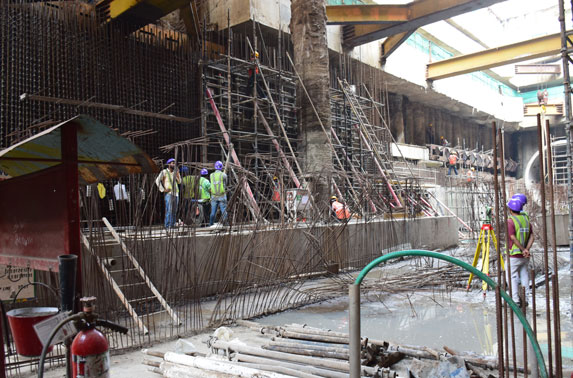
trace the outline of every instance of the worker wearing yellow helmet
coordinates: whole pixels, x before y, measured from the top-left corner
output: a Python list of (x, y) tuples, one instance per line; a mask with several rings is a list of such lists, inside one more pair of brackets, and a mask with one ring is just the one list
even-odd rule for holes
[(342, 221), (350, 218), (351, 215), (349, 211), (344, 204), (343, 204), (339, 202), (337, 197), (335, 196), (331, 196), (330, 199), (331, 208), (334, 214), (339, 221)]

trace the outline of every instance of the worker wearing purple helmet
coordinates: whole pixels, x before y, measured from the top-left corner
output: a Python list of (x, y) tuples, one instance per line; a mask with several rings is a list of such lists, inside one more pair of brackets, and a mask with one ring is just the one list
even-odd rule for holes
[[(183, 213), (183, 219), (186, 224), (194, 224), (198, 225), (207, 223), (206, 216), (210, 199), (210, 182), (205, 176), (209, 175), (205, 168), (200, 171), (200, 176), (196, 174), (191, 175), (185, 174), (182, 180)], [(197, 208), (196, 203), (200, 203), (200, 208)], [(185, 173), (189, 172), (186, 166), (185, 169)]]
[(161, 171), (155, 181), (160, 191), (165, 193), (165, 216), (164, 225), (167, 230), (176, 226), (176, 218), (179, 196), (179, 185), (181, 182), (181, 177), (179, 171), (175, 169), (176, 167), (176, 163), (175, 159), (171, 158), (166, 161), (167, 167)]
[(511, 292), (512, 298), (515, 302), (519, 302), (519, 292), (518, 288), (520, 283), (525, 288), (526, 298), (529, 298), (529, 275), (528, 268), (530, 253), (530, 249), (534, 241), (534, 236), (531, 224), (527, 215), (521, 214), (522, 204), (518, 199), (513, 198), (508, 201), (507, 206), (510, 212), (507, 224), (507, 230), (509, 239), (508, 252), (510, 259), (511, 270), (509, 279), (511, 279)]
[(223, 171), (223, 165), (221, 161), (217, 161), (214, 166), (215, 170), (210, 176), (211, 192), (211, 210), (209, 222), (209, 226), (213, 226), (216, 216), (218, 207), (221, 207), (221, 224), (225, 221), (227, 217), (226, 206), (227, 208), (227, 199), (226, 195), (227, 187), (227, 176)]
[(512, 197), (512, 199), (516, 199), (519, 200), (522, 206), (520, 213), (529, 217), (527, 213), (523, 210), (523, 205), (524, 207), (527, 203), (527, 198), (524, 194), (520, 193), (515, 193)]

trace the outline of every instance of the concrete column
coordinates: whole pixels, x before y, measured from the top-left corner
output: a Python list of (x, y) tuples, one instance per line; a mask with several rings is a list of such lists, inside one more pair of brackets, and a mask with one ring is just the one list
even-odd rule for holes
[(400, 95), (396, 95), (392, 94), (394, 95), (390, 95), (390, 104), (391, 126), (391, 130), (393, 135), (395, 139), (398, 143), (404, 143), (405, 141), (404, 127), (403, 108), (403, 97)]
[(297, 88), (297, 106), (299, 110), (299, 122), (302, 142), (299, 148), (302, 157), (304, 173), (312, 177), (312, 192), (321, 212), (327, 214), (329, 205), (328, 200), (330, 193), (330, 179), (333, 168), (331, 152), (328, 143), (331, 125), (331, 115), (329, 95), (329, 57), (326, 34), (326, 3), (322, 0), (291, 0), (291, 16), (290, 27), (293, 46), (294, 63), (319, 114), (323, 125), (327, 129), (325, 134), (302, 88)]
[(404, 124), (405, 131), (405, 137), (406, 143), (410, 144), (414, 144), (414, 115), (412, 103), (405, 98), (404, 105), (403, 107), (404, 109), (405, 126)]
[(445, 114), (445, 135), (446, 133), (445, 138), (450, 142), (450, 146), (455, 146), (456, 143), (453, 137), (454, 132), (453, 131), (453, 127), (452, 116), (449, 114)]
[(424, 115), (424, 110), (421, 104), (415, 103), (413, 105), (413, 114), (414, 120), (413, 118), (414, 127), (413, 144), (420, 145), (425, 145), (425, 137), (427, 124), (426, 119)]
[(463, 146), (463, 142), (462, 139), (464, 134), (464, 130), (465, 126), (462, 119), (456, 116), (452, 116), (452, 145), (458, 145)]
[(436, 144), (440, 144), (441, 142), (440, 137), (445, 135), (444, 134), (443, 119), (442, 114), (439, 110), (435, 110), (435, 122), (434, 124), (435, 128)]

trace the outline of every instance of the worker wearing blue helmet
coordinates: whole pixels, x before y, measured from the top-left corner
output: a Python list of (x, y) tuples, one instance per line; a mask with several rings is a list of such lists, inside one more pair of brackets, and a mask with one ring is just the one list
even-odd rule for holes
[(511, 279), (511, 294), (514, 301), (519, 303), (519, 284), (525, 288), (526, 298), (529, 298), (529, 273), (528, 269), (530, 253), (530, 249), (534, 241), (534, 236), (531, 224), (527, 215), (521, 214), (522, 207), (522, 203), (518, 198), (513, 198), (508, 201), (507, 206), (510, 212), (507, 224), (507, 229), (509, 241), (508, 250), (510, 261), (510, 270), (508, 280)]
[(227, 187), (227, 176), (223, 171), (223, 164), (221, 161), (217, 161), (214, 166), (215, 170), (210, 176), (211, 192), (211, 210), (209, 222), (209, 226), (213, 226), (216, 216), (219, 206), (221, 210), (221, 224), (225, 221), (227, 217), (226, 206), (227, 208), (227, 199), (226, 195)]

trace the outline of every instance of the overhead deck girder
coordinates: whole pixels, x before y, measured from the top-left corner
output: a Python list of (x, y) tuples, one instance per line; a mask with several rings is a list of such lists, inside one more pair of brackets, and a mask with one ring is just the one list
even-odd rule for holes
[(118, 21), (127, 22), (134, 25), (134, 30), (154, 22), (164, 16), (190, 3), (190, 0), (113, 0), (109, 1), (101, 1), (96, 7), (102, 8), (107, 7), (108, 15), (110, 21)]
[(386, 23), (405, 22), (409, 21), (409, 5), (391, 5), (369, 4), (362, 4), (360, 5), (330, 5), (326, 7), (328, 25), (362, 24), (377, 23), (375, 24)]
[(442, 79), (476, 71), (484, 70), (490, 68), (551, 55), (558, 54), (561, 48), (561, 38), (559, 33), (495, 48), (489, 49), (484, 51), (460, 56), (428, 64), (427, 67), (427, 80), (435, 80)]
[[(350, 48), (397, 34), (414, 30), (425, 25), (489, 6), (505, 0), (420, 0), (404, 5), (359, 5), (337, 6), (327, 6), (328, 24), (353, 24), (354, 32), (343, 41), (344, 45)], [(365, 16), (364, 21), (356, 21), (357, 15), (366, 13), (368, 9), (376, 9), (376, 16)], [(399, 22), (397, 15), (403, 13), (406, 6), (407, 20)], [(340, 7), (348, 8), (346, 11), (347, 15), (336, 18), (341, 12)], [(385, 19), (383, 15), (389, 15)]]

